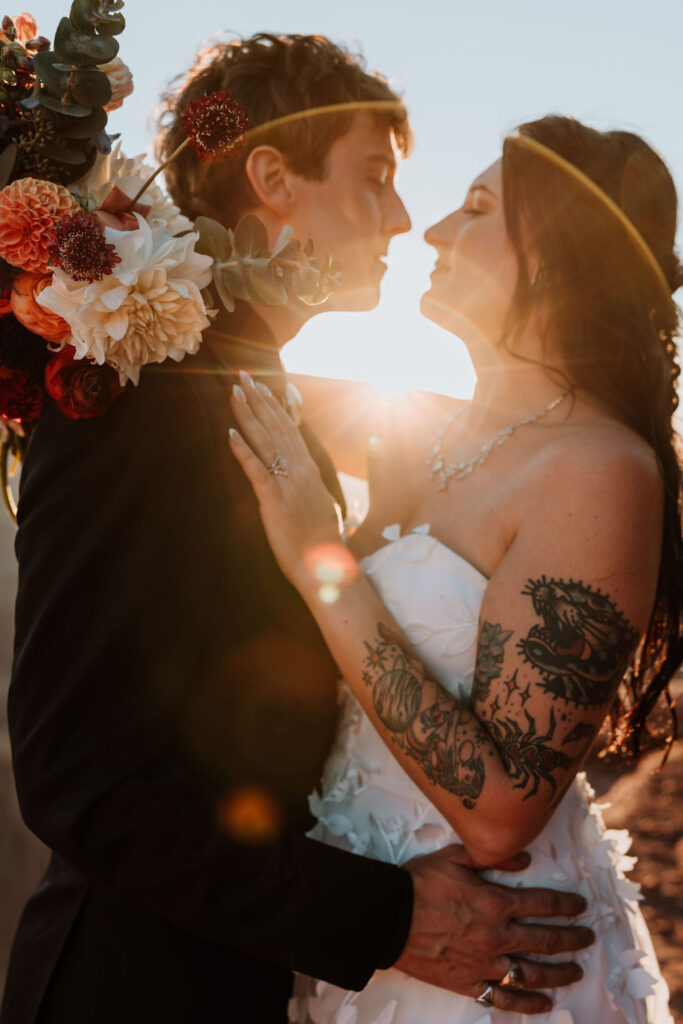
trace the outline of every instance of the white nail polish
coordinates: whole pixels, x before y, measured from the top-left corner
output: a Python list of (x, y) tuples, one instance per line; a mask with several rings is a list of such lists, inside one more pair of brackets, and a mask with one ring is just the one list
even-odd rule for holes
[(232, 392), (235, 398), (242, 404), (246, 405), (247, 401), (246, 396), (243, 390), (239, 385), (235, 384), (233, 387)]
[(237, 430), (233, 428), (229, 428), (229, 435), (232, 440), (241, 440), (241, 436)]
[(255, 388), (255, 383), (251, 376), (245, 371), (241, 370), (239, 374), (240, 378), (242, 382), (245, 386), (250, 386), (251, 388)]

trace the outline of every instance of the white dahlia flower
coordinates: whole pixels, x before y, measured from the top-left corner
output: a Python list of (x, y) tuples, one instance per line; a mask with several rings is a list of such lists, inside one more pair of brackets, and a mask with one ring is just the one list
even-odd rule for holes
[[(153, 172), (153, 168), (144, 163), (144, 154), (131, 158), (124, 156), (118, 142), (107, 156), (98, 156), (92, 168), (84, 178), (69, 188), (90, 212), (101, 207), (115, 185), (132, 199)], [(152, 206), (146, 219), (154, 227), (163, 227), (171, 236), (191, 230), (194, 225), (180, 211), (155, 180), (146, 190), (138, 202)]]
[(138, 230), (120, 231), (108, 227), (104, 229), (105, 241), (114, 245), (121, 260), (108, 275), (92, 283), (75, 281), (60, 269), (55, 270), (51, 285), (40, 292), (39, 303), (64, 318), (70, 326), (77, 358), (87, 358), (100, 365), (105, 363), (118, 370), (122, 384), (127, 379), (137, 385), (141, 367), (151, 363), (159, 363), (168, 358), (178, 361), (198, 350), (202, 333), (210, 324), (201, 292), (210, 283), (212, 259), (193, 250), (199, 235), (193, 232), (176, 239), (161, 228), (154, 228), (137, 214)]

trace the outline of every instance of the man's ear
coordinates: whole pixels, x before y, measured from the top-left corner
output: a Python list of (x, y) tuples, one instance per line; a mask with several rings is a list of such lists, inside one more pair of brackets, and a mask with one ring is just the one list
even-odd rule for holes
[(275, 147), (264, 145), (255, 147), (248, 155), (245, 168), (250, 183), (261, 205), (280, 217), (286, 217), (290, 212), (294, 199), (291, 187), (291, 172), (282, 153)]

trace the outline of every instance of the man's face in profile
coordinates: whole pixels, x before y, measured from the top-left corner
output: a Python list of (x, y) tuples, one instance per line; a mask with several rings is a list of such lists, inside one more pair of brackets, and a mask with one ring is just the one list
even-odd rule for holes
[(299, 239), (313, 238), (316, 256), (323, 257), (328, 251), (343, 270), (342, 286), (327, 302), (325, 308), (329, 310), (359, 311), (373, 309), (379, 300), (381, 281), (386, 269), (384, 261), (392, 237), (410, 230), (411, 220), (395, 188), (395, 175), (398, 167), (392, 129), (367, 110), (355, 114), (350, 130), (331, 144), (326, 163), (326, 174), (322, 182), (297, 176), (294, 204), (288, 219)]

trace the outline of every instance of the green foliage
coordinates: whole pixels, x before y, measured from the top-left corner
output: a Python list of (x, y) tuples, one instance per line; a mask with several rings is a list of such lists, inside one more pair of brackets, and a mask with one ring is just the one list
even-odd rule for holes
[(51, 169), (50, 177), (66, 185), (83, 175), (95, 160), (97, 144), (107, 147), (108, 141), (105, 131), (107, 116), (104, 108), (111, 98), (111, 88), (108, 77), (99, 67), (113, 59), (118, 54), (119, 44), (115, 37), (123, 31), (126, 22), (121, 12), (124, 0), (74, 0), (68, 17), (63, 17), (59, 23), (52, 48), (34, 54), (33, 63), (36, 79), (33, 97), (39, 107), (48, 112), (55, 129), (50, 138), (38, 141), (34, 148)]
[(303, 248), (289, 225), (284, 228), (270, 251), (266, 227), (258, 217), (247, 213), (232, 231), (213, 219), (201, 216), (194, 223), (199, 235), (196, 251), (213, 257), (213, 282), (222, 303), (230, 313), (235, 309), (235, 299), (250, 300), (262, 305), (275, 306), (284, 305), (291, 299), (299, 299), (309, 304), (317, 304), (325, 301), (341, 282), (341, 268), (327, 255), (321, 263), (313, 254), (313, 245), (310, 239)]

